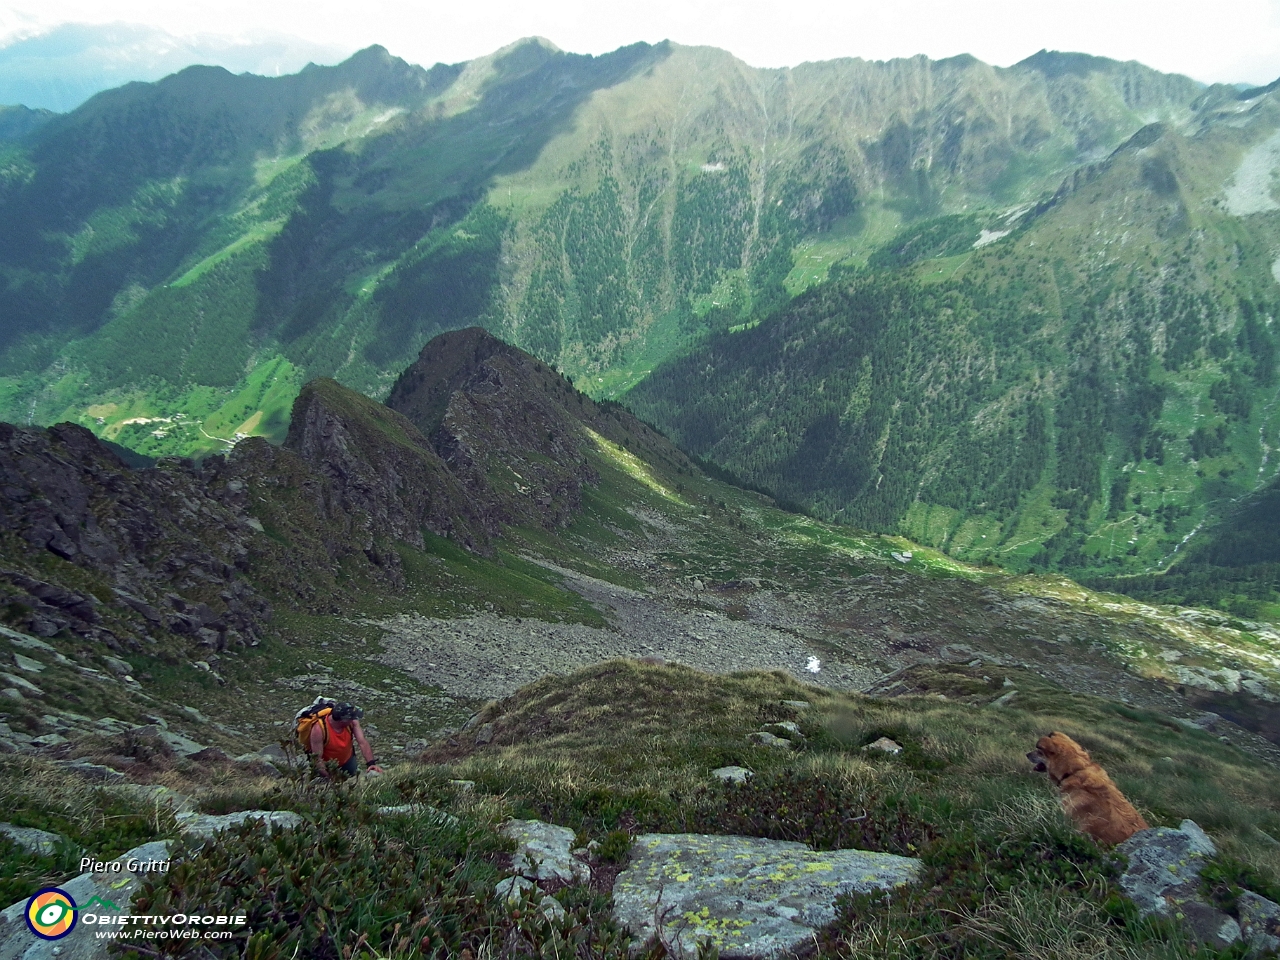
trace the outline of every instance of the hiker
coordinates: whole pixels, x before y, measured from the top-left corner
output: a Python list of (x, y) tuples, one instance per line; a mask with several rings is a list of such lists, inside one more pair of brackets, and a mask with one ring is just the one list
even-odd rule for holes
[(330, 763), (336, 765), (337, 770), (348, 776), (357, 776), (358, 768), (354, 744), (358, 744), (365, 761), (367, 770), (372, 774), (382, 774), (381, 770), (360, 725), (363, 710), (347, 701), (318, 706), (312, 714), (304, 719), (311, 720), (304, 745), (313, 759), (321, 776), (331, 778)]

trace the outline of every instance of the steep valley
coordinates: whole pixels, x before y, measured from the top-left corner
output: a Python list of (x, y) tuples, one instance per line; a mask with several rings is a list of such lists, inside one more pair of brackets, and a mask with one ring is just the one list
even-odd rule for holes
[[(159, 82), (114, 90), (6, 142), (0, 214), (11, 227), (0, 255), (0, 417), (18, 423), (76, 422), (143, 455), (208, 455), (253, 435), (284, 442), (293, 400), (306, 380), (325, 375), (379, 400), (435, 332), (478, 324), (572, 376), (590, 395), (624, 400), (698, 454), (818, 514), (937, 545), (960, 559), (1107, 577), (1162, 571), (1185, 538), (1274, 476), (1276, 202), (1270, 191), (1277, 93), (1210, 86), (1097, 57), (1043, 52), (1004, 70), (971, 59), (834, 62), (758, 71), (715, 49), (638, 44), (598, 58), (574, 56), (534, 38), (465, 64), (416, 68), (372, 47), (340, 65), (272, 80), (195, 67)], [(899, 335), (913, 344), (885, 365), (847, 335), (865, 311), (840, 293), (861, 270), (916, 303)], [(738, 403), (722, 356), (732, 340), (776, 381), (752, 406)], [(843, 340), (786, 358), (785, 328), (826, 323)], [(1221, 593), (1270, 612), (1271, 593)], [(899, 405), (893, 419), (862, 399), (868, 391)], [(927, 382), (922, 401), (902, 392)], [(874, 464), (893, 464), (888, 485)]]
[[(1245, 883), (1267, 892), (1276, 866), (1260, 838), (1280, 832), (1270, 776), (1280, 758), (1280, 637), (1271, 625), (1091, 592), (1057, 575), (1021, 575), (963, 564), (930, 547), (782, 511), (768, 496), (720, 481), (616, 404), (591, 400), (537, 358), (472, 327), (431, 340), (380, 404), (324, 378), (302, 388), (282, 447), (250, 439), (223, 456), (130, 467), (80, 426), (4, 428), (0, 450), (6, 530), (0, 542), (0, 636), (9, 646), (0, 734), (0, 781), (14, 822), (63, 836), (64, 859), (1, 844), (0, 884), (15, 899), (67, 877), (80, 850), (111, 857), (143, 841), (170, 838), (184, 868), (145, 880), (134, 905), (217, 897), (253, 916), (253, 938), (218, 950), (341, 956), (342, 942), (398, 943), (403, 956), (449, 956), (516, 921), (491, 894), (505, 862), (497, 826), (514, 815), (549, 819), (625, 851), (641, 830), (729, 829), (820, 844), (831, 791), (866, 808), (856, 845), (927, 855), (940, 871), (934, 893), (953, 908), (975, 893), (948, 872), (978, 854), (1004, 877), (1003, 845), (1023, 835), (1083, 869), (1079, 889), (1038, 874), (1026, 883), (1058, 904), (1096, 904), (1106, 868), (1064, 828), (1021, 756), (1031, 731), (1053, 725), (1085, 737), (1156, 823), (1191, 816), (1212, 826)], [(399, 941), (393, 919), (338, 905), (319, 883), (298, 894), (284, 876), (263, 889), (255, 858), (342, 875), (355, 898), (383, 888), (406, 848), (446, 857), (393, 882), (409, 890), (473, 855), (487, 886), (473, 888), (467, 907), (416, 893), (412, 903), (498, 911), (489, 919), (444, 919), (440, 943)], [(336, 791), (295, 769), (291, 714), (318, 693), (351, 699), (366, 708), (366, 730), (387, 773)], [(566, 922), (602, 956), (623, 956), (626, 940), (610, 917), (614, 861), (592, 856), (594, 882)], [(212, 831), (254, 809), (291, 819), (265, 842), (251, 825)], [(754, 787), (706, 787), (710, 769), (728, 764), (754, 770)], [(399, 829), (453, 829), (469, 830), (454, 862), (445, 835), (401, 837)], [(867, 761), (867, 744), (889, 735), (904, 749), (903, 760)], [(295, 922), (278, 919), (293, 896), (318, 899)], [(859, 906), (885, 923), (910, 900)], [(977, 829), (982, 837), (957, 860), (946, 844)], [(555, 926), (519, 933), (536, 945), (568, 934)], [(363, 844), (392, 837), (365, 875)], [(355, 844), (304, 838), (331, 825)], [(1152, 941), (1172, 948), (1186, 939), (1175, 924)], [(851, 937), (859, 922), (839, 920), (825, 935)], [(1140, 775), (1150, 765), (1176, 774), (1165, 784)], [(1139, 937), (1136, 918), (1107, 936)], [(797, 737), (770, 745), (759, 727)], [(321, 925), (317, 907), (344, 919)]]

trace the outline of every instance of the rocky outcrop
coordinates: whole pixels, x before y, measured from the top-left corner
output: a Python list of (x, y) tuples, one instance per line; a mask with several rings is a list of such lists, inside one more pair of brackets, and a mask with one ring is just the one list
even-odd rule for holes
[(550, 527), (565, 525), (581, 510), (582, 487), (599, 482), (581, 447), (585, 438), (579, 418), (570, 413), (570, 407), (584, 408), (587, 401), (565, 379), (537, 359), (475, 328), (439, 335), (425, 346), (418, 360), (401, 375), (386, 402), (389, 407), (403, 413), (425, 433), (450, 469), (474, 494), (490, 505), (505, 524), (530, 523)]
[(57, 834), (35, 828), (17, 826), (7, 823), (0, 823), (0, 834), (5, 836), (21, 848), (31, 853), (48, 856), (56, 853), (57, 845), (63, 838)]
[[(0, 424), (0, 527), (0, 598), (12, 623), (38, 636), (50, 637), (63, 630), (103, 642), (114, 649), (137, 649), (139, 642), (162, 632), (182, 636), (197, 646), (221, 650), (257, 641), (270, 607), (245, 580), (254, 530), (247, 524), (243, 505), (214, 494), (221, 458), (214, 458), (203, 469), (187, 461), (165, 460), (153, 469), (133, 470), (85, 429), (64, 423), (47, 430)], [(86, 589), (84, 577), (53, 580), (40, 557), (50, 554), (85, 571), (102, 589)]]
[(285, 448), (298, 454), (325, 482), (312, 489), (314, 510), (329, 523), (346, 527), (348, 536), (372, 559), (379, 537), (423, 546), (422, 529), (456, 540), (471, 550), (485, 547), (495, 525), (414, 425), (401, 415), (328, 379), (309, 382), (296, 399)]
[(668, 462), (692, 470), (689, 460), (662, 436), (615, 405), (594, 403), (546, 363), (476, 327), (439, 335), (424, 347), (417, 361), (404, 371), (386, 400), (387, 406), (408, 418), (427, 437), (453, 473), (502, 523), (529, 523), (550, 528), (566, 525), (581, 511), (583, 487), (599, 483), (589, 454), (594, 442), (587, 430), (641, 453), (651, 462)]
[(883, 853), (854, 850), (818, 852), (801, 843), (747, 837), (682, 834), (649, 834), (636, 837), (631, 863), (617, 878), (613, 891), (615, 919), (642, 942), (657, 937), (673, 958), (696, 958), (699, 943), (710, 941), (724, 958), (772, 958), (786, 956), (812, 942), (815, 932), (835, 920), (835, 899), (841, 895), (893, 889), (916, 880), (922, 867), (919, 860)]

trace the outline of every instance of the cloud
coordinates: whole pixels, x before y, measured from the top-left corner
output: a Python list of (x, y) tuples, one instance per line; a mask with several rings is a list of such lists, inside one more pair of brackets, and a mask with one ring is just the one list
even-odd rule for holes
[(294, 35), (348, 52), (378, 42), (407, 59), (424, 64), (465, 60), (488, 53), (522, 36), (541, 35), (569, 51), (599, 54), (639, 40), (705, 44), (725, 48), (754, 66), (774, 67), (838, 57), (883, 59), (923, 54), (938, 58), (966, 52), (997, 65), (1009, 65), (1043, 48), (1078, 51), (1121, 59), (1135, 59), (1163, 71), (1184, 73), (1203, 81), (1267, 82), (1280, 74), (1280, 0), (1219, 0), (1210, 10), (1199, 0), (974, 0), (962, 4), (951, 0), (814, 0), (802, 5), (771, 0), (650, 0), (635, 4), (604, 4), (582, 0), (475, 0), (465, 4), (373, 0), (357, 5), (344, 0), (199, 0), (177, 3), (167, 0), (14, 0), (0, 15), (0, 37), (67, 22), (125, 21), (150, 25), (182, 37), (202, 33), (248, 37), (265, 32)]

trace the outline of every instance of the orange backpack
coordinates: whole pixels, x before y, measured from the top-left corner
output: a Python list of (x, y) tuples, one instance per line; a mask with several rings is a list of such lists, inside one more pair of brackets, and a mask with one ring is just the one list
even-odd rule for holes
[(321, 724), (324, 740), (327, 744), (329, 732), (327, 724), (322, 723), (323, 719), (331, 714), (338, 702), (328, 698), (318, 696), (312, 704), (299, 710), (295, 716), (295, 731), (298, 742), (302, 749), (307, 753), (311, 753), (311, 731), (317, 723)]

